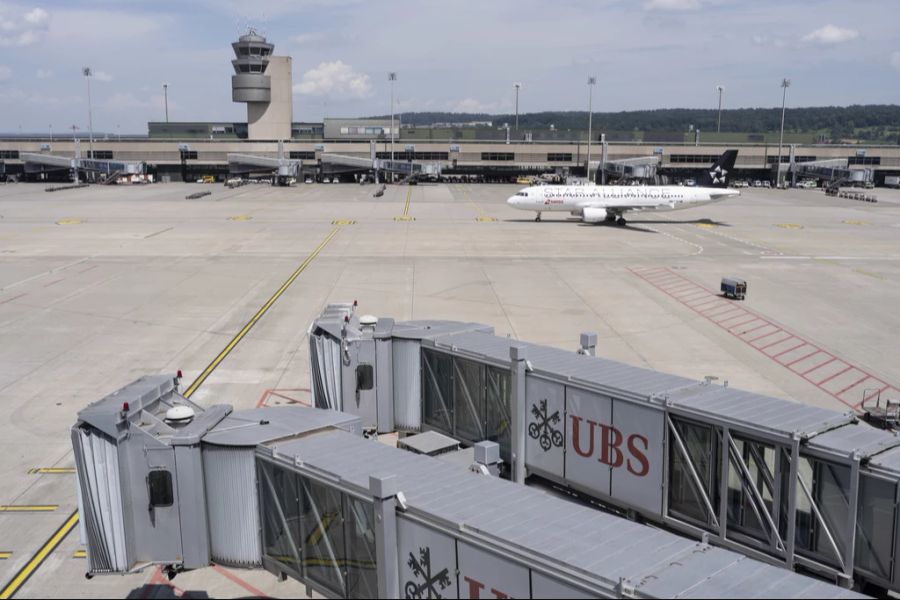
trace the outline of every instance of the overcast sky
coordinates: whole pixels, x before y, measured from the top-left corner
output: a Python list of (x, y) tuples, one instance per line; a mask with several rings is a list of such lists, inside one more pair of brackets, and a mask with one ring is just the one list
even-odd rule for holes
[(72, 125), (87, 127), (87, 91), (80, 67), (93, 67), (94, 130), (145, 133), (147, 120), (164, 120), (162, 82), (168, 82), (170, 120), (246, 120), (246, 106), (230, 102), (231, 43), (251, 24), (275, 44), (275, 53), (293, 55), (294, 121), (389, 113), (388, 71), (397, 71), (396, 91), (401, 111), (433, 110), (511, 112), (514, 106), (513, 82), (521, 82), (520, 112), (587, 109), (587, 76), (597, 76), (593, 107), (597, 111), (677, 107), (716, 107), (716, 85), (725, 86), (725, 107), (780, 106), (780, 78), (792, 78), (788, 106), (810, 106), (900, 102), (900, 33), (897, 0), (321, 0), (53, 0), (38, 2), (0, 0), (0, 132), (60, 131)]

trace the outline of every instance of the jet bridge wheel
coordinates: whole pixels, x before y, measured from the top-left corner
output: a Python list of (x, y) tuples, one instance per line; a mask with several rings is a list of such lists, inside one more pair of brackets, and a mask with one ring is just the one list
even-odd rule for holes
[(534, 220), (536, 222), (541, 222), (541, 212), (537, 212), (537, 214)]
[(618, 217), (616, 220), (616, 224), (621, 227), (623, 227), (627, 225), (627, 220), (623, 217)]

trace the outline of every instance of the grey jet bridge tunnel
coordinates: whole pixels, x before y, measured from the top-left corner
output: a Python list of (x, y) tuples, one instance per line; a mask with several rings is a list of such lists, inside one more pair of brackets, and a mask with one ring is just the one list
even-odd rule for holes
[(457, 455), (445, 459), (408, 452), (362, 436), (362, 418), (342, 412), (304, 407), (277, 407), (238, 411), (223, 403), (203, 409), (180, 394), (175, 376), (146, 376), (82, 410), (72, 432), (76, 463), (81, 534), (87, 550), (89, 575), (129, 573), (160, 565), (169, 575), (214, 564), (247, 569), (265, 569), (280, 578), (292, 577), (325, 597), (370, 598), (579, 598), (602, 597), (665, 598), (677, 597), (854, 598), (858, 593), (674, 533), (574, 503), (539, 488), (519, 485), (490, 475), (486, 466), (496, 461), (497, 443), (482, 442), (472, 465), (461, 464)]
[(400, 322), (355, 314), (355, 305), (330, 305), (310, 327), (311, 381), (315, 406), (356, 414), (367, 431), (409, 433), (434, 430), (471, 445), (486, 440), (498, 443), (509, 479), (536, 481), (573, 492), (608, 509), (716, 544), (761, 560), (818, 575), (841, 584), (900, 591), (898, 508), (900, 473), (900, 439), (893, 433), (870, 427), (851, 412), (842, 413), (648, 370), (594, 357), (595, 335), (583, 333), (581, 350), (570, 352), (496, 336), (487, 325), (442, 321)]

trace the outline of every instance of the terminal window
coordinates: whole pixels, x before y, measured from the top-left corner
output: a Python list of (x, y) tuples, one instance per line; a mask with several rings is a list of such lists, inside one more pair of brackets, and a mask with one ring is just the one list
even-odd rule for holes
[(670, 163), (713, 163), (719, 159), (718, 155), (676, 154), (670, 155)]
[(89, 158), (96, 159), (113, 159), (113, 152), (109, 150), (96, 150), (88, 152)]
[(514, 153), (496, 152), (481, 152), (481, 160), (486, 161), (514, 161)]
[(875, 166), (881, 164), (881, 157), (873, 156), (874, 157), (860, 156), (856, 156), (854, 157), (849, 157), (848, 162), (849, 165), (870, 165)]
[(0, 159), (19, 159), (19, 150), (0, 150)]
[(572, 153), (547, 153), (547, 162), (572, 162)]
[[(794, 163), (813, 162), (817, 160), (817, 156), (804, 155), (800, 156), (794, 156)], [(774, 156), (769, 156), (766, 161), (770, 164), (778, 163), (778, 155)], [(781, 155), (781, 163), (786, 164), (790, 162), (790, 155)]]
[(315, 151), (290, 151), (289, 156), (290, 159), (298, 160), (299, 159), (315, 159)]

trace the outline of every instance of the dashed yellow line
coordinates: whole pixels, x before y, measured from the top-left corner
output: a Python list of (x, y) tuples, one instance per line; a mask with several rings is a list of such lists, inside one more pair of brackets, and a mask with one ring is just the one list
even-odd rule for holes
[(7, 552), (3, 551), (5, 552), (0, 552), (0, 560), (5, 560), (11, 558), (13, 554), (12, 552)]
[(804, 229), (803, 225), (791, 223), (781, 223), (776, 225), (776, 226), (784, 229)]
[(65, 218), (55, 222), (58, 225), (75, 225), (83, 223), (82, 219), (70, 218)]
[(72, 557), (75, 558), (85, 558), (88, 556), (87, 555), (85, 550), (78, 550), (73, 553)]
[(28, 474), (70, 474), (75, 473), (75, 468), (60, 468), (52, 467), (50, 468), (33, 468), (28, 470)]
[(236, 346), (297, 278), (309, 265), (335, 236), (340, 231), (340, 227), (335, 227), (329, 234), (288, 278), (281, 286), (253, 316), (225, 347), (201, 373), (187, 389), (184, 393), (184, 397), (189, 398)]
[(413, 217), (408, 214), (411, 201), (412, 186), (408, 186), (408, 189), (405, 206), (402, 216), (398, 216), (394, 218), (395, 221), (400, 222), (406, 222), (415, 221), (415, 217)]
[(343, 226), (352, 225), (356, 223), (356, 221), (355, 220), (347, 219), (336, 219), (331, 222), (332, 225), (338, 225)]
[(51, 512), (56, 510), (60, 507), (57, 505), (0, 505), (0, 512)]
[(247, 221), (252, 220), (253, 217), (250, 215), (238, 215), (234, 216), (228, 217), (229, 220), (236, 221)]
[(78, 522), (78, 514), (75, 510), (66, 521), (48, 540), (41, 548), (0, 592), (0, 600), (5, 600), (12, 597), (40, 566), (44, 561), (57, 547), (62, 541), (68, 535)]

